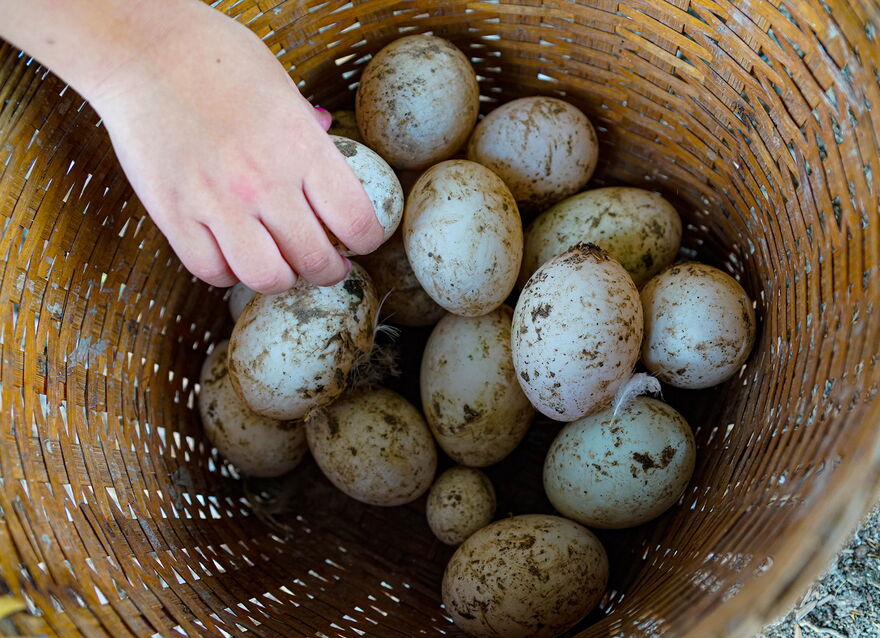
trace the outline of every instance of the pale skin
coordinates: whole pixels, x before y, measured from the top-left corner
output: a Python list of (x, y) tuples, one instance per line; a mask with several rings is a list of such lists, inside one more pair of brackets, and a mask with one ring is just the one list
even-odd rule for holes
[(239, 281), (259, 292), (273, 295), (291, 287), (300, 277), (315, 285), (331, 285), (343, 279), (352, 266), (328, 240), (325, 225), (355, 254), (367, 254), (382, 243), (383, 232), (364, 189), (326, 134), (330, 115), (311, 106), (267, 47), (251, 31), (197, 0), (0, 0), (0, 36), (34, 56), (85, 97), (101, 116), (124, 172), (139, 198), (185, 266), (196, 276), (213, 286), (229, 286)]

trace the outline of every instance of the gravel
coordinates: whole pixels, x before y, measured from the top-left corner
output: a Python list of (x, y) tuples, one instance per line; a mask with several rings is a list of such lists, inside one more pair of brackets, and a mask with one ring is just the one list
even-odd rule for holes
[(821, 577), (785, 617), (767, 627), (755, 638), (856, 638), (880, 636), (880, 503), (866, 518), (849, 543), (841, 552)]

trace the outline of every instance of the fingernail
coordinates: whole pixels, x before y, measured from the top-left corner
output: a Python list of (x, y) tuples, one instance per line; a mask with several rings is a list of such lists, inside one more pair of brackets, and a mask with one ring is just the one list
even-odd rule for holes
[(329, 113), (329, 111), (323, 107), (317, 106), (319, 107), (315, 107), (316, 110), (321, 112), (328, 113)]
[(350, 274), (353, 267), (353, 262), (352, 262), (347, 258), (343, 257), (343, 258), (347, 265), (347, 268), (346, 277)]

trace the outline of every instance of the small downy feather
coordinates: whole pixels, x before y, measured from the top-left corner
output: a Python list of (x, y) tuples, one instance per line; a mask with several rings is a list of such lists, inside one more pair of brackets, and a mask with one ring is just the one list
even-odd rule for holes
[(638, 396), (650, 393), (655, 395), (661, 393), (661, 385), (659, 380), (651, 375), (646, 373), (636, 373), (618, 390), (613, 403), (613, 417), (616, 417), (623, 408)]
[(373, 328), (374, 334), (374, 342), (370, 351), (362, 354), (356, 362), (350, 374), (350, 390), (353, 391), (371, 388), (381, 384), (384, 379), (389, 376), (395, 377), (400, 375), (400, 369), (398, 363), (399, 353), (398, 349), (394, 344), (380, 345), (375, 342), (375, 336), (382, 333), (395, 340), (400, 334), (400, 330), (394, 326), (380, 323), (379, 318), (382, 307), (391, 293), (389, 292), (380, 300), (377, 310)]

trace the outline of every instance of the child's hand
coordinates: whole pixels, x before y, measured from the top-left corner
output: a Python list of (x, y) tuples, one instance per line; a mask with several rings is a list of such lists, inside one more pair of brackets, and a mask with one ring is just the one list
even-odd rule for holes
[(322, 222), (354, 253), (369, 253), (380, 245), (384, 232), (361, 185), (325, 132), (330, 118), (310, 106), (266, 46), (245, 27), (196, 2), (178, 3), (172, 27), (102, 76), (90, 75), (85, 94), (102, 117), (120, 161), (136, 193), (185, 266), (198, 277), (215, 286), (229, 286), (239, 280), (259, 292), (276, 293), (290, 288), (298, 275), (317, 285), (334, 284), (346, 276), (350, 265), (329, 242)]

